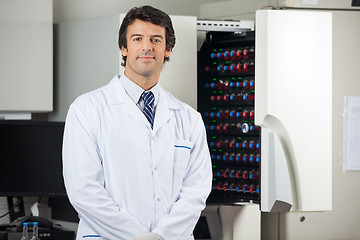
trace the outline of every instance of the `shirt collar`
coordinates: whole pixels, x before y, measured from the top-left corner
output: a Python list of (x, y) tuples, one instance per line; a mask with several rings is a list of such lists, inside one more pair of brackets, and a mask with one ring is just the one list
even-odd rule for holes
[[(127, 94), (132, 100), (135, 104), (139, 104), (138, 103), (142, 94), (145, 90), (143, 89), (138, 85), (126, 77), (124, 73), (123, 75), (119, 76), (120, 81), (124, 88)], [(147, 91), (151, 91), (154, 95), (155, 101), (154, 103), (154, 106), (156, 106), (159, 98), (159, 87), (160, 89), (159, 82), (149, 90)]]

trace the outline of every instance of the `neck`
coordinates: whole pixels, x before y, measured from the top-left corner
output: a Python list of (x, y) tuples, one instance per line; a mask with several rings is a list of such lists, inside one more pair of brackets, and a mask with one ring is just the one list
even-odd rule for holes
[(159, 81), (160, 73), (155, 75), (146, 76), (140, 75), (136, 75), (130, 74), (126, 71), (126, 67), (124, 73), (126, 77), (139, 86), (146, 91), (150, 89), (155, 86), (158, 82)]

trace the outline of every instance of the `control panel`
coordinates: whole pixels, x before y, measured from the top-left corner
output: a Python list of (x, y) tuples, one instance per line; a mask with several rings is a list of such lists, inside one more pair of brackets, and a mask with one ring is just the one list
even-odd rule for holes
[(260, 203), (260, 165), (261, 161), (260, 150), (260, 128), (254, 124), (255, 70), (255, 39), (254, 32), (243, 33), (227, 32), (208, 32), (204, 43), (198, 53), (198, 109), (201, 113), (206, 127), (213, 168), (213, 182), (212, 191), (208, 199), (208, 203), (222, 203), (251, 202)]

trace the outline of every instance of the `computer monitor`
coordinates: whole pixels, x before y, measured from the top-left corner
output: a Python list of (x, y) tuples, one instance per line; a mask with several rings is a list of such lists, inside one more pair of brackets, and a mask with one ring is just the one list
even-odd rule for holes
[(7, 120), (2, 120), (0, 123), (0, 167), (1, 171), (0, 178), (0, 196), (21, 197), (27, 197), (31, 196), (36, 197), (66, 196), (66, 193), (63, 181), (62, 172), (62, 143), (64, 126), (64, 122), (46, 122), (23, 120), (19, 121)]

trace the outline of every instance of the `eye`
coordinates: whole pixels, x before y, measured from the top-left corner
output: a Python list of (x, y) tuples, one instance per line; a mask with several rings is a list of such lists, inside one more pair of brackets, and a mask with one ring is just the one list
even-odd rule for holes
[(141, 40), (141, 38), (139, 37), (135, 37), (137, 38), (133, 38), (133, 42), (134, 40), (136, 42)]
[(157, 38), (154, 38), (150, 40), (154, 43), (160, 43), (161, 41), (161, 40)]

